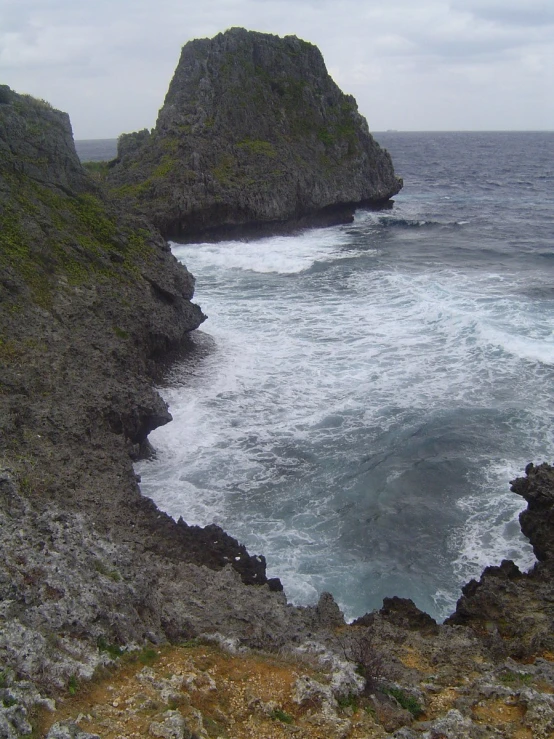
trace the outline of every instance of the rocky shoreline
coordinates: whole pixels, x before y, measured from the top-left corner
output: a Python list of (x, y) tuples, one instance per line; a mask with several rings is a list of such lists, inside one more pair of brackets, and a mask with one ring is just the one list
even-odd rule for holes
[[(440, 626), (408, 601), (391, 597), (380, 610), (347, 627), (332, 597), (324, 593), (316, 607), (300, 608), (289, 605), (277, 582), (266, 581), (264, 562), (214, 525), (203, 529), (172, 520), (141, 494), (131, 461), (146, 450), (148, 432), (171, 419), (166, 406), (151, 385), (166, 357), (180, 349), (205, 317), (192, 302), (194, 279), (172, 256), (167, 244), (146, 219), (122, 212), (82, 168), (76, 155), (68, 116), (5, 87), (0, 87), (0, 442), (2, 451), (0, 478), (0, 736), (10, 738), (28, 735), (51, 737), (131, 736), (106, 724), (100, 729), (71, 712), (68, 698), (124, 655), (207, 637), (230, 649), (285, 654), (299, 662), (290, 704), (300, 737), (550, 737), (554, 731), (554, 619), (553, 575), (554, 471), (549, 465), (530, 466), (512, 488), (529, 502), (521, 526), (533, 545), (539, 563), (526, 575), (510, 562), (486, 569), (480, 581), (466, 585), (454, 615)], [(163, 710), (144, 709), (152, 736), (191, 737), (195, 711), (209, 718), (212, 704), (194, 702), (195, 690), (175, 661), (169, 669), (184, 703), (164, 701)], [(234, 708), (221, 706), (218, 733), (196, 720), (195, 736), (250, 736), (236, 729)], [(289, 736), (285, 696), (269, 730), (257, 736)], [(65, 714), (41, 734), (36, 719), (56, 704)], [(161, 695), (166, 679), (138, 669)], [(265, 714), (262, 704), (250, 704), (251, 715)], [(208, 680), (197, 663), (189, 669)]]

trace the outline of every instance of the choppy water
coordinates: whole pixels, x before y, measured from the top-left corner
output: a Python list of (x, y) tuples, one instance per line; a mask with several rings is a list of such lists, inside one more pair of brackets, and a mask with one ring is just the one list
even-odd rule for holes
[(140, 465), (143, 492), (172, 515), (200, 525), (216, 521), (255, 552), (267, 555), (270, 576), (280, 576), (292, 601), (311, 603), (323, 589), (331, 591), (351, 618), (379, 606), (384, 595), (412, 597), (419, 606), (441, 619), (453, 609), (461, 584), (506, 556), (527, 568), (534, 560), (516, 521), (523, 502), (509, 491), (509, 482), (530, 461), (552, 460), (554, 393), (554, 133), (389, 133), (376, 136), (389, 151), (406, 184), (391, 212), (359, 212), (352, 225), (246, 242), (174, 246), (174, 252), (197, 277), (196, 298), (210, 318), (195, 340), (201, 352), (173, 372), (170, 386), (163, 390), (175, 421), (150, 435), (159, 458)]

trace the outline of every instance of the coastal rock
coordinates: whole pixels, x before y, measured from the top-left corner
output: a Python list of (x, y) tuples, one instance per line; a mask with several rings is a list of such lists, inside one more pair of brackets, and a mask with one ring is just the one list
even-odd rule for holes
[(527, 509), (520, 514), (520, 520), (522, 531), (530, 539), (535, 555), (539, 561), (554, 560), (554, 538), (552, 534), (554, 530), (554, 469), (546, 463), (536, 466), (531, 463), (525, 469), (526, 476), (518, 478), (511, 483), (511, 488), (513, 492), (523, 497), (527, 503)]
[[(438, 634), (438, 626), (434, 619), (426, 613), (417, 608), (411, 599), (400, 598), (396, 596), (383, 599), (383, 606), (378, 613), (384, 620), (408, 630), (413, 630), (428, 634)], [(354, 626), (372, 626), (375, 618), (375, 613), (368, 613), (352, 622)]]
[(554, 621), (554, 559), (553, 555), (554, 499), (554, 468), (545, 463), (538, 466), (528, 465), (525, 471), (527, 476), (512, 481), (512, 490), (526, 498), (529, 507), (520, 514), (522, 529), (529, 538), (539, 562), (527, 573), (522, 573), (512, 561), (504, 560), (500, 566), (486, 567), (479, 581), (473, 580), (464, 586), (454, 614), (444, 623), (470, 626), (487, 638), (492, 649), (499, 656), (510, 656), (523, 658), (543, 650), (554, 650), (554, 634), (552, 628)]
[(117, 159), (109, 165), (108, 181), (113, 193), (136, 205), (139, 211), (147, 215), (169, 239), (190, 240), (200, 235), (213, 238), (230, 232), (241, 233), (244, 228), (277, 230), (314, 223), (330, 224), (350, 220), (356, 206), (381, 206), (400, 190), (403, 182), (395, 176), (390, 156), (373, 139), (353, 97), (342, 93), (328, 73), (318, 48), (293, 36), (282, 37), (234, 28), (209, 39), (197, 39), (185, 45), (154, 130), (120, 136)]
[(500, 734), (493, 730), (484, 728), (477, 725), (469, 718), (464, 716), (457, 710), (454, 709), (448, 712), (446, 716), (432, 723), (432, 728), (423, 734), (423, 739), (487, 739), (496, 736), (500, 738)]
[(48, 696), (67, 689), (68, 679), (86, 679), (116, 651), (128, 645), (217, 632), (245, 641), (280, 644), (302, 632), (305, 616), (289, 610), (283, 595), (265, 588), (261, 599), (242, 594), (249, 584), (267, 584), (264, 557), (251, 556), (241, 544), (214, 525), (204, 529), (171, 519), (140, 493), (130, 456), (146, 443), (148, 432), (171, 419), (167, 406), (151, 386), (169, 355), (195, 350), (190, 334), (206, 318), (192, 301), (194, 278), (172, 255), (166, 242), (148, 222), (117, 210), (81, 166), (76, 155), (68, 117), (43, 102), (2, 87), (0, 116), (0, 447), (2, 462), (0, 469), (0, 671), (11, 670), (30, 679)]

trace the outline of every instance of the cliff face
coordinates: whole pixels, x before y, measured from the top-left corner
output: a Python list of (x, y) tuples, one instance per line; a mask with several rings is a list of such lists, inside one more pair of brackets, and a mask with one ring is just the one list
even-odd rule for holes
[(203, 232), (223, 232), (234, 227), (309, 223), (330, 223), (350, 218), (356, 205), (382, 204), (401, 189), (402, 183), (395, 175), (389, 154), (374, 141), (353, 97), (342, 93), (327, 72), (320, 52), (315, 46), (291, 36), (285, 38), (234, 28), (211, 39), (194, 40), (185, 45), (153, 133), (145, 131), (120, 137), (117, 163), (109, 172), (109, 182), (117, 194), (135, 202), (169, 238), (186, 239)]
[(146, 221), (117, 213), (82, 169), (75, 151), (68, 117), (43, 102), (0, 88), (0, 599), (0, 689), (7, 673), (30, 679), (48, 692), (63, 689), (71, 675), (88, 675), (104, 659), (96, 644), (127, 644), (184, 637), (199, 630), (216, 630), (222, 621), (228, 630), (271, 632), (277, 641), (283, 638), (278, 623), (287, 606), (283, 595), (267, 589), (258, 597), (243, 583), (266, 583), (264, 557), (254, 557), (216, 525), (202, 529), (175, 522), (140, 494), (131, 461), (145, 448), (148, 432), (171, 419), (166, 405), (151, 386), (160, 361), (187, 345), (189, 333), (206, 318), (191, 300), (195, 280), (172, 255), (166, 242)]

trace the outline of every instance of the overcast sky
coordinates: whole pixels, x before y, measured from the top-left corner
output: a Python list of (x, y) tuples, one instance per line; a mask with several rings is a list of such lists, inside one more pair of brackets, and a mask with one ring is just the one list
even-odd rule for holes
[(239, 26), (280, 35), (294, 34), (319, 45), (330, 73), (343, 90), (354, 95), (372, 130), (505, 130), (554, 129), (554, 0), (289, 0), (33, 0), (0, 0), (0, 81), (16, 89), (45, 99), (70, 114), (76, 139), (117, 137), (121, 132), (153, 127), (184, 42), (193, 38), (210, 37), (230, 27)]

